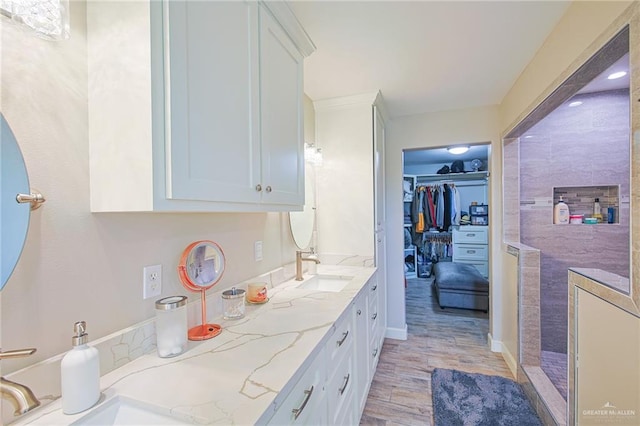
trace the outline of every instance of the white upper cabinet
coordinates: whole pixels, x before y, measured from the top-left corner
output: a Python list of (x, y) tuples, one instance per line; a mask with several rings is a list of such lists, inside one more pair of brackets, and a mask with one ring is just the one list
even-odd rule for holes
[(159, 2), (88, 2), (87, 9), (89, 79), (89, 117), (91, 196), (91, 211), (282, 211), (299, 209), (304, 203), (303, 112), (303, 57), (313, 52), (313, 46), (285, 3), (183, 1)]
[[(266, 193), (264, 200), (269, 203), (295, 204), (300, 205), (304, 204), (304, 199), (299, 196), (304, 193), (303, 108), (303, 58), (283, 29), (265, 9), (261, 9), (260, 18), (260, 75), (261, 89), (260, 94), (262, 161), (262, 188)], [(291, 141), (298, 141), (297, 145), (292, 149)]]

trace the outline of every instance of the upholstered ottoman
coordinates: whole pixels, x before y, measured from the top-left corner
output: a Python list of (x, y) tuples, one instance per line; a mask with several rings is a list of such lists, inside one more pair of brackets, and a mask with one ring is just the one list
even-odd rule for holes
[(481, 310), (487, 312), (489, 308), (489, 282), (479, 272), (473, 265), (455, 262), (439, 262), (434, 265), (434, 274), (435, 278), (434, 285), (438, 303), (441, 308), (445, 307), (466, 309)]

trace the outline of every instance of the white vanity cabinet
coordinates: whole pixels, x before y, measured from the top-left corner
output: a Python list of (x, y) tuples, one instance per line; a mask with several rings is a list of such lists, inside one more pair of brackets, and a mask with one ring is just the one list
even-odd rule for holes
[(353, 313), (356, 344), (355, 350), (356, 362), (356, 404), (358, 411), (358, 415), (361, 415), (364, 409), (372, 377), (370, 367), (370, 350), (369, 327), (369, 321), (368, 310), (369, 306), (368, 291), (364, 291), (359, 294), (354, 303)]
[[(280, 425), (298, 424), (337, 425), (358, 424), (362, 415), (381, 349), (383, 318), (379, 313), (380, 306), (376, 273), (374, 273), (334, 324), (321, 346), (316, 348), (318, 354), (288, 394), (282, 399), (283, 403), (276, 402), (276, 412), (267, 424)], [(300, 410), (296, 420), (294, 410)]]
[(345, 424), (353, 424), (355, 420), (354, 387), (356, 379), (355, 366), (354, 325), (351, 312), (345, 312), (342, 318), (336, 323), (335, 330), (326, 345), (327, 362), (328, 368), (326, 391), (328, 405), (329, 423), (334, 425)]
[(283, 211), (299, 209), (304, 203), (303, 115), (303, 57), (313, 52), (313, 46), (286, 4), (279, 2), (162, 2), (88, 2), (87, 21), (89, 69), (89, 114), (91, 210), (95, 212), (116, 211)]

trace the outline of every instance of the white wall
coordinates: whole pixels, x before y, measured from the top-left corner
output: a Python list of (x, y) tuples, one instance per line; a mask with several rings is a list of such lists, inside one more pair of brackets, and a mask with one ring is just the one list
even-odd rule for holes
[(373, 259), (374, 250), (373, 157), (373, 137), (372, 108), (374, 97), (356, 95), (339, 99), (321, 100), (314, 103), (316, 114), (316, 139), (318, 146), (322, 148), (323, 164), (316, 172), (318, 212), (317, 216), (318, 248), (321, 255), (342, 255), (363, 257)]
[[(443, 147), (456, 144), (482, 143), (491, 142), (492, 147), (500, 143), (498, 131), (498, 109), (494, 106), (488, 107), (413, 115), (394, 118), (387, 126), (386, 164), (387, 224), (388, 328), (402, 329), (406, 327), (405, 313), (403, 257), (403, 201), (402, 181), (403, 165), (402, 150), (407, 149)], [(492, 241), (496, 241), (494, 235), (500, 228), (499, 217), (500, 203), (493, 194), (500, 194), (499, 161), (490, 160), (491, 172), (494, 178), (490, 180), (491, 189), (490, 202), (490, 218)], [(500, 275), (492, 271), (492, 288), (500, 288)], [(500, 311), (493, 310), (491, 322), (495, 323), (500, 317)]]
[[(290, 236), (287, 213), (225, 214), (93, 214), (89, 212), (89, 156), (87, 106), (87, 73), (84, 1), (71, 1), (72, 38), (66, 41), (56, 42), (44, 41), (14, 26), (2, 17), (2, 110), (16, 135), (25, 158), (31, 185), (41, 191), (47, 199), (46, 204), (33, 214), (24, 251), (16, 270), (2, 293), (1, 326), (3, 350), (37, 346), (38, 352), (30, 358), (2, 361), (3, 374), (70, 349), (73, 322), (87, 320), (89, 336), (93, 340), (153, 316), (155, 298), (142, 301), (142, 269), (144, 265), (163, 264), (163, 296), (187, 293), (192, 301), (197, 297), (181, 287), (175, 270), (182, 250), (193, 240), (210, 239), (219, 243), (226, 254), (227, 269), (216, 289), (221, 289), (294, 260), (296, 248)], [(262, 239), (264, 260), (256, 263), (253, 259), (253, 243)]]

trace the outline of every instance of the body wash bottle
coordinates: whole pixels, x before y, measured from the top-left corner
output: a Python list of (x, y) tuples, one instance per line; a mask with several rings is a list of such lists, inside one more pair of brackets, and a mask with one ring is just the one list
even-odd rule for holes
[(554, 224), (569, 224), (570, 214), (569, 209), (566, 203), (565, 204), (561, 195), (560, 200), (554, 207)]
[(62, 409), (65, 414), (74, 414), (85, 410), (93, 406), (98, 400), (100, 396), (100, 375), (99, 354), (97, 349), (87, 345), (88, 339), (85, 322), (81, 321), (74, 324), (74, 335), (72, 339), (73, 347), (63, 358), (61, 362), (61, 375)]

